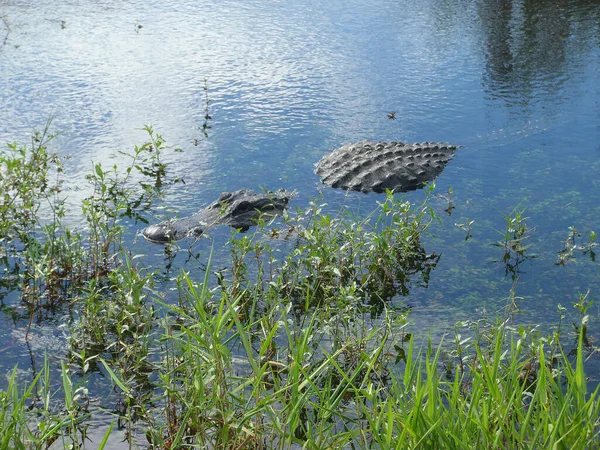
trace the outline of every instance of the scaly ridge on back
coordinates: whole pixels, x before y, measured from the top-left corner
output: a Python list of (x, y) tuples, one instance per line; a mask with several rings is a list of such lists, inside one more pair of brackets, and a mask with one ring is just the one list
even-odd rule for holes
[(417, 189), (425, 183), (434, 179), (441, 173), (449, 160), (453, 158), (457, 146), (444, 143), (422, 142), (424, 143), (407, 144), (400, 142), (376, 142), (364, 141), (359, 143), (347, 144), (324, 156), (317, 164), (315, 172), (321, 177), (324, 184), (337, 188), (365, 192), (375, 192), (380, 193), (388, 189), (394, 192), (404, 192)]

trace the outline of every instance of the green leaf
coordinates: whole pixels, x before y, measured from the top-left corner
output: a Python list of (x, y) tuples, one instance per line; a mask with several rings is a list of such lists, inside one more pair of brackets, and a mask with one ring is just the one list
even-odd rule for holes
[(102, 178), (104, 176), (104, 172), (103, 171), (100, 163), (97, 163), (94, 168), (97, 175)]
[(115, 424), (115, 422), (112, 422), (108, 429), (99, 445), (98, 450), (103, 450), (105, 447), (107, 443), (109, 437)]
[(124, 393), (128, 394), (131, 392), (130, 391), (118, 377), (114, 372), (108, 365), (104, 359), (100, 359), (100, 361), (103, 365), (113, 381)]

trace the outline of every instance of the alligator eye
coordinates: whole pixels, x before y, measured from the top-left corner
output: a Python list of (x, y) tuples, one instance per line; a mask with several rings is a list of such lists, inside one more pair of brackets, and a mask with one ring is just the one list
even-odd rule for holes
[(199, 226), (197, 227), (195, 227), (188, 232), (188, 235), (191, 237), (200, 237), (203, 233), (203, 229)]

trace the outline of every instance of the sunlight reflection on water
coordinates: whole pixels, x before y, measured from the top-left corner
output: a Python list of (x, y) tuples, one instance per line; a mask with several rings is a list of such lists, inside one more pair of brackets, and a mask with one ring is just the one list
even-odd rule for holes
[[(50, 148), (69, 158), (66, 179), (73, 210), (90, 191), (83, 178), (94, 162), (124, 164), (125, 158), (116, 155), (144, 142), (143, 126), (150, 123), (171, 144), (185, 151), (167, 156), (172, 172), (186, 177), (186, 184), (167, 191), (164, 203), (184, 216), (213, 201), (221, 192), (244, 188), (299, 189), (295, 206), (303, 207), (323, 189), (313, 172), (315, 163), (327, 152), (345, 143), (362, 140), (444, 141), (464, 146), (437, 181), (439, 194), (453, 187), (456, 210), (435, 231), (429, 246), (443, 255), (427, 289), (415, 289), (406, 301), (415, 304), (414, 321), (421, 327), (442, 330), (458, 319), (476, 313), (486, 301), (492, 308), (503, 305), (511, 283), (492, 260), (498, 257), (493, 246), (505, 215), (520, 203), (528, 209), (537, 257), (518, 281), (527, 321), (554, 320), (557, 303), (567, 304), (588, 287), (598, 294), (598, 263), (578, 261), (576, 269), (553, 266), (570, 224), (587, 230), (597, 228), (600, 200), (598, 186), (600, 147), (600, 11), (594, 2), (579, 0), (567, 3), (517, 1), (401, 2), (305, 2), (229, 1), (198, 4), (192, 0), (109, 2), (8, 0), (0, 5), (0, 14), (11, 28), (0, 54), (0, 142), (29, 142), (30, 134), (54, 115), (53, 129), (64, 131)], [(325, 190), (326, 200), (371, 209), (379, 198)], [(205, 79), (210, 101), (211, 128), (206, 139), (201, 132), (206, 112)], [(463, 231), (453, 224), (475, 219), (473, 239), (465, 242)], [(156, 255), (158, 249), (139, 241), (140, 252)], [(1, 318), (2, 327), (13, 327), (8, 318)], [(414, 191), (408, 198), (418, 200), (423, 193)]]

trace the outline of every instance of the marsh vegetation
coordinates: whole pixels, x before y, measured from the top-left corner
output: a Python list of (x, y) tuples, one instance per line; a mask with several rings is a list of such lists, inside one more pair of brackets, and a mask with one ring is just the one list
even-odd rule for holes
[[(500, 262), (514, 282), (502, 311), (458, 323), (450, 334), (434, 337), (410, 325), (411, 307), (402, 300), (414, 286), (426, 287), (441, 257), (434, 249), (424, 249), (423, 238), (440, 218), (431, 206), (435, 187), (431, 184), (423, 201), (415, 204), (388, 192), (371, 214), (360, 215), (348, 210), (333, 211), (321, 200), (314, 200), (306, 210), (290, 211), (277, 221), (260, 221), (250, 233), (233, 232), (225, 243), (207, 233), (198, 238), (210, 251), (197, 251), (198, 240), (188, 247), (165, 246), (165, 260), (178, 253), (188, 254), (188, 267), (166, 280), (162, 268), (151, 268), (132, 249), (124, 231), (147, 220), (146, 212), (163, 191), (179, 181), (161, 158), (169, 149), (152, 127), (146, 127), (148, 141), (132, 150), (127, 167), (93, 165), (87, 179), (93, 193), (81, 202), (85, 227), (66, 224), (62, 160), (48, 150), (53, 137), (49, 123), (44, 132), (34, 134), (31, 145), (12, 144), (0, 155), (2, 297), (18, 295), (18, 304), (2, 310), (26, 329), (51, 317), (60, 319), (68, 337), (63, 354), (50, 358), (27, 381), (16, 368), (9, 371), (0, 391), (0, 448), (107, 448), (109, 438), (117, 434), (129, 448), (175, 449), (179, 448), (252, 449), (289, 448), (593, 448), (599, 444), (600, 424), (598, 390), (586, 380), (585, 359), (597, 352), (587, 327), (592, 299), (583, 293), (572, 307), (559, 309), (559, 326), (551, 330), (520, 325), (514, 320), (519, 311), (517, 285), (521, 264), (529, 258), (527, 218), (520, 207), (505, 216), (506, 227), (499, 242)], [(578, 244), (579, 234), (572, 228), (558, 262), (564, 265), (580, 251), (594, 259), (595, 233), (585, 245)], [(88, 435), (97, 415), (113, 417), (103, 439), (90, 444)], [(227, 249), (227, 260), (212, 261), (217, 247)], [(185, 270), (193, 264), (200, 265), (201, 271)]]

